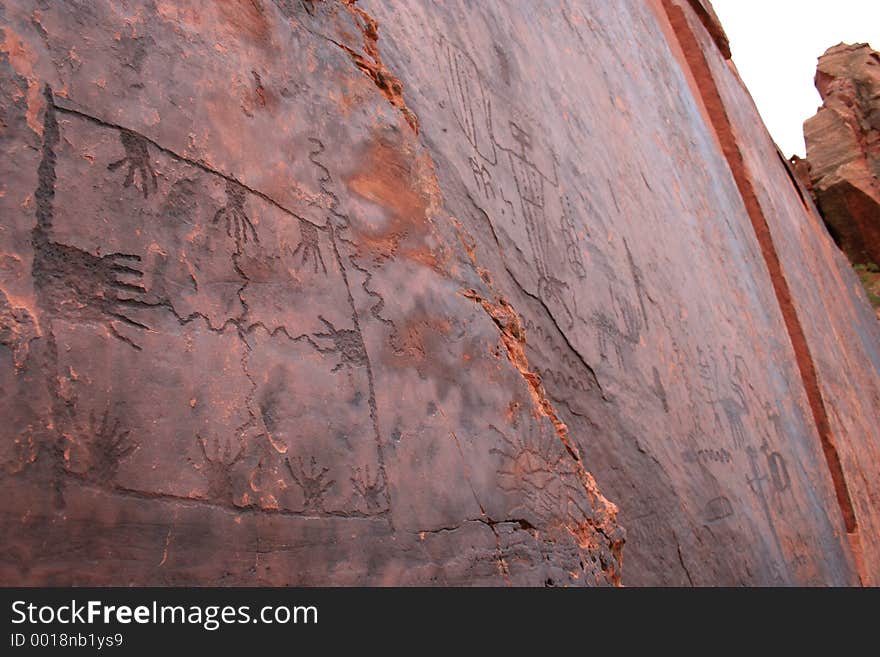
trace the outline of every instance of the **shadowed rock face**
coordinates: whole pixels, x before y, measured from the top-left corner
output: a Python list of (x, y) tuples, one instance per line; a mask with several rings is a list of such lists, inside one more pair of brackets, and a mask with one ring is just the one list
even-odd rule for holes
[(728, 58), (726, 39), (708, 4), (691, 0), (557, 3), (275, 2), (41, 4), (15, 0), (0, 13), (0, 212), (0, 385), (4, 426), (0, 434), (0, 580), (5, 584), (631, 584), (849, 584), (877, 582), (880, 334), (855, 280), (781, 162)]
[(823, 105), (815, 116), (805, 121), (804, 132), (807, 149), (806, 167), (812, 192), (825, 220), (840, 246), (854, 263), (880, 262), (880, 55), (867, 44), (839, 44), (826, 52), (819, 60), (815, 82), (823, 100)]

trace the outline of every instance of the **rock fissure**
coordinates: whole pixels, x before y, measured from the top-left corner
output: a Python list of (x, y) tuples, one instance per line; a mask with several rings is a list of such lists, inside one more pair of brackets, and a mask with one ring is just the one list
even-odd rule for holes
[(372, 81), (389, 103), (397, 109), (415, 133), (419, 134), (419, 120), (415, 113), (410, 110), (404, 99), (402, 82), (382, 61), (378, 47), (379, 31), (379, 23), (364, 10), (356, 5), (356, 0), (337, 0), (351, 15), (362, 34), (362, 45), (367, 57), (363, 56), (350, 47), (326, 35), (319, 36), (346, 52), (360, 72)]
[[(549, 420), (564, 448), (574, 462), (578, 480), (591, 501), (596, 517), (588, 517), (585, 523), (605, 537), (618, 564), (622, 564), (622, 552), (624, 539), (615, 523), (617, 507), (600, 493), (594, 478), (584, 467), (578, 450), (569, 437), (567, 425), (561, 420), (544, 390), (539, 376), (530, 370), (525, 351), (526, 335), (519, 316), (506, 300), (500, 297), (494, 303), (482, 297), (474, 290), (463, 290), (462, 295), (482, 307), (498, 328), (510, 362), (526, 382), (536, 412)], [(620, 571), (612, 568), (612, 580), (620, 584)], [(579, 539), (577, 528), (567, 528)]]

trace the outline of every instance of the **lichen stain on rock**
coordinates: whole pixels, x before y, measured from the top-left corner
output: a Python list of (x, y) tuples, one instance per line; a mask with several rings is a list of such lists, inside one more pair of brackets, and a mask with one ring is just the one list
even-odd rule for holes
[(347, 186), (360, 201), (360, 210), (351, 214), (351, 228), (357, 244), (377, 262), (400, 257), (417, 262), (434, 269), (440, 268), (441, 262), (432, 251), (430, 242), (431, 222), (429, 215), (431, 200), (425, 190), (424, 179), (424, 166), (415, 154), (403, 150), (406, 146), (392, 142), (384, 136), (375, 136), (360, 159), (357, 171), (346, 179)]

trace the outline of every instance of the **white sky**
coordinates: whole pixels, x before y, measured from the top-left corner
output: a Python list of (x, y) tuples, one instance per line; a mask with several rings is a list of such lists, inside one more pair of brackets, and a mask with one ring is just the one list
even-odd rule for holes
[(839, 43), (870, 43), (875, 50), (880, 49), (880, 0), (711, 0), (730, 40), (734, 62), (753, 97), (771, 134), (786, 156), (794, 154), (804, 155), (802, 123), (815, 113), (821, 101), (813, 83), (818, 57), (830, 47)]

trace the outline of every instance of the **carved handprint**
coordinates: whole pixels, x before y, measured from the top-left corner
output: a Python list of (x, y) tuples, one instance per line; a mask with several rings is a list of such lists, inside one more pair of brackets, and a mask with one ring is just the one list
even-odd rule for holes
[(313, 262), (314, 273), (318, 273), (318, 266), (320, 265), (324, 273), (327, 274), (327, 269), (324, 262), (320, 248), (318, 227), (303, 219), (300, 219), (300, 225), (301, 239), (299, 243), (293, 251), (288, 248), (292, 258), (296, 258), (297, 255), (301, 253), (301, 263), (296, 267), (297, 271), (302, 267), (307, 265), (310, 260)]
[(240, 443), (237, 448), (233, 448), (232, 441), (221, 441), (215, 438), (211, 443), (199, 435), (196, 436), (203, 458), (202, 465), (193, 465), (201, 471), (207, 482), (207, 498), (215, 502), (233, 504), (233, 488), (232, 469), (242, 458), (244, 454), (244, 446)]
[(379, 510), (383, 507), (386, 501), (386, 483), (383, 475), (381, 471), (377, 470), (374, 478), (371, 478), (370, 465), (366, 465), (362, 472), (361, 468), (354, 469), (354, 476), (350, 479), (355, 490), (364, 500), (369, 511)]
[(142, 349), (134, 340), (120, 333), (114, 321), (130, 328), (149, 331), (151, 327), (132, 317), (131, 310), (152, 308), (155, 304), (146, 301), (147, 290), (140, 284), (143, 279), (143, 271), (138, 267), (142, 259), (138, 255), (115, 253), (102, 256), (93, 270), (97, 275), (92, 297), (110, 321), (107, 326), (115, 336), (138, 350)]
[(119, 418), (115, 418), (111, 423), (109, 415), (109, 409), (106, 409), (99, 422), (93, 412), (90, 413), (89, 427), (91, 439), (89, 444), (90, 460), (87, 475), (90, 479), (103, 483), (110, 483), (115, 478), (120, 462), (134, 451), (139, 446), (130, 440), (130, 431), (121, 429)]
[(156, 304), (147, 301), (147, 290), (141, 285), (144, 273), (140, 268), (141, 259), (138, 255), (119, 253), (97, 256), (75, 247), (40, 239), (35, 242), (33, 273), (41, 307), (52, 316), (68, 319), (103, 320), (114, 335), (139, 350), (139, 346), (131, 338), (119, 333), (120, 324), (130, 328), (149, 330), (148, 326), (132, 316), (132, 311), (154, 308)]
[(136, 171), (140, 174), (142, 192), (145, 199), (149, 194), (149, 182), (152, 181), (153, 192), (158, 189), (157, 175), (150, 162), (149, 157), (148, 142), (144, 137), (126, 129), (120, 129), (120, 139), (125, 151), (125, 157), (108, 165), (108, 170), (113, 171), (122, 166), (127, 165), (126, 175), (122, 185), (127, 188), (133, 184)]
[(362, 337), (359, 331), (354, 329), (336, 329), (334, 325), (319, 314), (318, 319), (329, 329), (327, 333), (321, 332), (312, 334), (314, 338), (332, 340), (333, 346), (329, 347), (316, 347), (320, 353), (335, 353), (340, 357), (340, 361), (331, 372), (335, 373), (344, 367), (350, 370), (353, 367), (364, 366), (367, 362), (367, 356)]
[[(147, 292), (142, 285), (143, 273), (139, 267), (140, 255), (117, 253), (100, 256), (70, 245), (53, 241), (54, 206), (57, 156), (55, 150), (61, 138), (51, 87), (45, 87), (46, 104), (42, 156), (38, 172), (39, 183), (34, 196), (36, 200), (36, 223), (32, 232), (33, 259), (32, 272), (38, 305), (46, 317), (104, 323), (113, 335), (139, 351), (140, 346), (117, 329), (124, 327), (148, 329), (146, 325), (132, 316), (133, 311), (144, 310), (160, 305), (146, 300)], [(148, 172), (155, 184), (155, 174), (149, 165), (146, 140), (133, 133), (121, 129), (120, 135), (127, 157), (108, 166), (112, 170), (127, 162), (130, 168), (125, 181), (126, 187), (133, 181), (135, 168), (141, 170), (145, 196), (148, 189)]]
[(240, 248), (242, 244), (247, 243), (249, 238), (255, 242), (259, 242), (256, 230), (247, 214), (245, 209), (246, 189), (234, 181), (226, 180), (226, 189), (227, 203), (215, 213), (212, 223), (217, 225), (221, 219), (225, 221), (227, 235), (235, 240), (236, 246)]
[(285, 463), (293, 480), (302, 490), (304, 511), (322, 511), (323, 498), (335, 482), (334, 480), (324, 481), (329, 469), (318, 465), (315, 457), (311, 457), (308, 468), (304, 465), (302, 457), (296, 457), (293, 461), (289, 458), (285, 459)]

